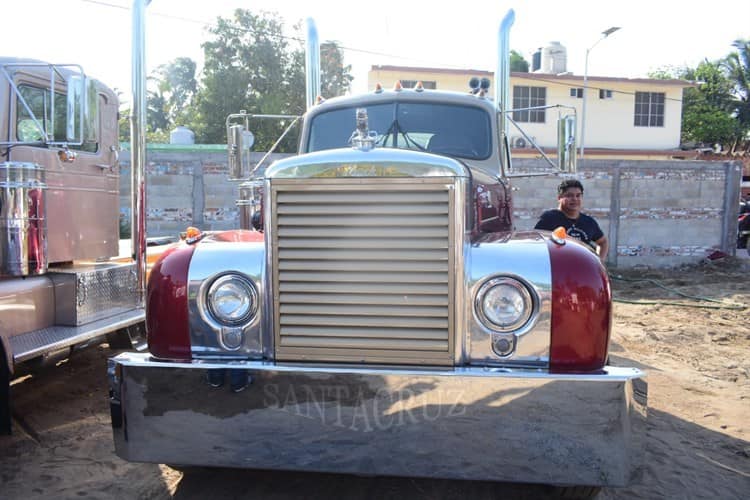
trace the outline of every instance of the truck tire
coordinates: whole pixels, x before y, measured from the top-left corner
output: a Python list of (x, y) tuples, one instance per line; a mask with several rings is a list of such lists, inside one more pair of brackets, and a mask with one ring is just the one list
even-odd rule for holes
[(11, 419), (10, 396), (10, 372), (2, 346), (0, 346), (0, 435), (11, 435)]

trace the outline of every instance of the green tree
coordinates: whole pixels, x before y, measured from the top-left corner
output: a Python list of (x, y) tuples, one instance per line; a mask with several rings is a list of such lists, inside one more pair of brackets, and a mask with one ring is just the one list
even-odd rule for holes
[(726, 58), (723, 63), (725, 69), (729, 78), (733, 85), (733, 95), (735, 99), (733, 103), (734, 113), (738, 121), (739, 129), (738, 140), (747, 140), (748, 133), (750, 133), (750, 39), (738, 39), (733, 44), (737, 51), (730, 53)]
[[(305, 59), (302, 40), (284, 37), (284, 24), (278, 14), (265, 12), (255, 14), (248, 10), (237, 9), (231, 19), (219, 18), (209, 30), (210, 38), (203, 45), (205, 63), (202, 79), (195, 97), (195, 113), (191, 122), (200, 142), (220, 143), (226, 140), (225, 120), (228, 115), (244, 110), (252, 114), (278, 114), (301, 115), (305, 110)], [(326, 97), (341, 95), (349, 90), (352, 78), (351, 67), (343, 64), (343, 52), (337, 42), (326, 42), (321, 45), (321, 94)], [(283, 131), (284, 124), (266, 120), (250, 123), (256, 138), (256, 150), (269, 148)], [(296, 150), (296, 137), (292, 134), (282, 143), (280, 150)]]
[(167, 64), (159, 66), (152, 76), (156, 83), (158, 93), (163, 97), (165, 114), (170, 128), (175, 126), (188, 124), (191, 119), (191, 109), (197, 89), (196, 72), (196, 62), (186, 57), (180, 57)]
[(350, 90), (353, 77), (351, 74), (351, 65), (344, 65), (343, 51), (338, 42), (332, 41), (321, 43), (320, 51), (321, 67), (321, 94), (327, 98), (344, 95)]
[(683, 139), (711, 144), (730, 144), (736, 137), (738, 132), (737, 121), (732, 115), (732, 105), (731, 82), (722, 70), (719, 62), (710, 62), (705, 60), (694, 70), (686, 70), (684, 78), (700, 82), (699, 88), (689, 88), (685, 90), (683, 98)]
[[(255, 114), (284, 114), (298, 108), (298, 103), (289, 101), (286, 87), (290, 81), (290, 57), (287, 40), (283, 35), (283, 23), (277, 14), (265, 13), (259, 16), (245, 9), (237, 9), (231, 19), (218, 18), (216, 24), (209, 29), (211, 38), (203, 44), (205, 63), (201, 85), (196, 100), (197, 115), (195, 135), (203, 142), (220, 143), (226, 140), (225, 121), (227, 115), (243, 110)], [(263, 122), (260, 130), (255, 130), (259, 148), (270, 141), (263, 132), (277, 128)]]
[(156, 90), (149, 90), (147, 93), (147, 108), (146, 127), (147, 141), (161, 143), (168, 142), (168, 138), (169, 122), (166, 107), (166, 96), (158, 89)]
[(652, 78), (663, 79), (680, 79), (700, 82), (697, 88), (686, 88), (683, 92), (682, 117), (682, 133), (681, 138), (683, 142), (694, 142), (710, 145), (731, 143), (737, 135), (737, 121), (732, 115), (732, 84), (721, 67), (721, 62), (711, 62), (707, 60), (700, 63), (697, 68), (680, 67), (676, 68), (672, 67), (664, 68), (648, 75)]
[(514, 50), (510, 50), (510, 71), (515, 72), (529, 72), (529, 64), (521, 54)]

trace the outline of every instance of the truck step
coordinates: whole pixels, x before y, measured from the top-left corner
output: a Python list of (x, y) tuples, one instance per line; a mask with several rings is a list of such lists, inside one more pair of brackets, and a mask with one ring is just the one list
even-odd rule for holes
[(14, 362), (19, 363), (44, 354), (87, 341), (110, 332), (144, 321), (145, 317), (144, 308), (134, 309), (78, 326), (68, 326), (56, 325), (29, 332), (10, 338), (10, 344)]

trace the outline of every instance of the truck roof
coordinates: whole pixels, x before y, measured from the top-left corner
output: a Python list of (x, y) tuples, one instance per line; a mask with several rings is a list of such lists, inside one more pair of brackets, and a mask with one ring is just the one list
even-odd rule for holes
[(360, 104), (377, 104), (383, 102), (391, 102), (406, 101), (417, 102), (421, 100), (437, 102), (448, 104), (469, 105), (486, 108), (490, 113), (495, 110), (495, 101), (489, 98), (462, 92), (423, 89), (425, 90), (403, 89), (398, 91), (392, 90), (377, 90), (350, 96), (342, 96), (328, 99), (312, 108), (307, 112), (314, 114), (328, 110), (334, 107), (349, 107)]

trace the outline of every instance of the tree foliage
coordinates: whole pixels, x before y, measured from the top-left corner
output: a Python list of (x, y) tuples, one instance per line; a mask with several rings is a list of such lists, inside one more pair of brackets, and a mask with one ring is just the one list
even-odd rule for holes
[(172, 126), (182, 125), (191, 121), (191, 110), (197, 90), (196, 71), (196, 62), (186, 57), (179, 57), (173, 61), (157, 68), (152, 77), (156, 84), (156, 92), (162, 100), (163, 114), (167, 122)]
[(511, 50), (510, 53), (510, 62), (509, 60), (510, 71), (515, 72), (529, 72), (529, 64), (521, 54), (515, 50)]
[[(243, 9), (237, 9), (231, 18), (218, 18), (208, 30), (208, 38), (202, 45), (205, 63), (199, 80), (196, 74), (196, 63), (188, 58), (180, 58), (158, 68), (150, 75), (148, 96), (147, 139), (151, 141), (168, 141), (168, 131), (178, 125), (189, 126), (195, 133), (199, 143), (223, 143), (226, 139), (226, 116), (244, 110), (250, 114), (301, 115), (306, 108), (305, 85), (305, 55), (301, 37), (290, 37), (284, 34), (285, 26), (278, 14), (265, 12), (256, 13)], [(337, 42), (321, 43), (321, 94), (326, 97), (341, 96), (351, 89), (351, 66), (344, 65), (342, 49)], [(250, 124), (256, 137), (256, 149), (260, 150), (270, 147), (280, 135), (287, 123), (271, 120), (256, 120)], [(296, 137), (291, 133), (280, 146), (281, 150), (296, 150)], [(299, 32), (300, 24), (293, 27)]]
[(729, 54), (723, 62), (723, 66), (729, 78), (733, 84), (733, 93), (735, 98), (734, 107), (734, 113), (739, 123), (740, 130), (743, 134), (742, 138), (747, 140), (747, 134), (750, 133), (750, 39), (738, 39), (732, 44), (737, 50)]
[(684, 67), (678, 68), (663, 68), (649, 76), (653, 78), (664, 79), (676, 78), (697, 82), (697, 87), (685, 89), (683, 93), (682, 114), (682, 142), (701, 143), (712, 146), (716, 144), (727, 145), (734, 144), (742, 138), (748, 129), (739, 118), (739, 110), (742, 100), (738, 100), (737, 79), (728, 68), (727, 59), (712, 62), (705, 60), (695, 68)]
[(321, 93), (323, 97), (328, 98), (344, 95), (350, 90), (353, 77), (351, 74), (351, 65), (344, 65), (343, 52), (338, 42), (332, 41), (321, 43), (320, 51), (321, 67)]

